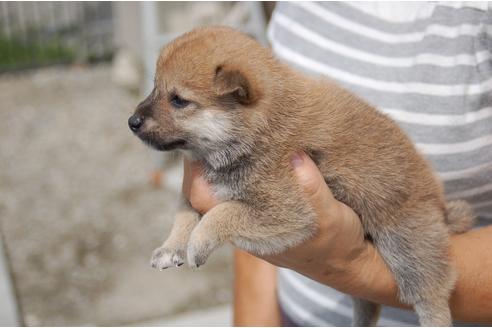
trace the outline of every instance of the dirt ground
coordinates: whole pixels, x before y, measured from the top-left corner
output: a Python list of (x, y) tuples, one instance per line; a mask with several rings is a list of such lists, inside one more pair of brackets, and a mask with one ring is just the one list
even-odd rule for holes
[(207, 265), (197, 270), (184, 268), (155, 271), (148, 266), (151, 251), (161, 243), (169, 231), (177, 195), (175, 190), (154, 187), (148, 182), (154, 159), (151, 151), (131, 134), (126, 121), (139, 99), (112, 84), (109, 65), (91, 68), (50, 68), (22, 74), (0, 76), (0, 227), (6, 247), (24, 322), (28, 325), (123, 325), (229, 302), (231, 298), (231, 248), (225, 247), (213, 254)]

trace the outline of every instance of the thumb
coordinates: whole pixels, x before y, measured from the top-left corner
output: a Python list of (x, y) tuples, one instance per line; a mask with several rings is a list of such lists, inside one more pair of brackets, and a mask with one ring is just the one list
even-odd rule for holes
[(316, 165), (309, 156), (307, 156), (303, 151), (295, 154), (291, 157), (291, 161), (297, 181), (311, 202), (318, 205), (330, 203), (335, 201), (334, 197), (327, 185), (321, 173)]
[(185, 196), (189, 201), (192, 207), (200, 213), (203, 214), (219, 203), (218, 201), (214, 196), (213, 190), (203, 176), (203, 170), (201, 164), (198, 162), (191, 162), (185, 158), (184, 165), (184, 172), (183, 185), (182, 189)]

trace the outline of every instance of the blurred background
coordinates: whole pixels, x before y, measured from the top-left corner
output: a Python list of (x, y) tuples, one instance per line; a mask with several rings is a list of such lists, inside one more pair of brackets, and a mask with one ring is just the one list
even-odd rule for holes
[(0, 2), (0, 325), (54, 326), (108, 325), (231, 325), (232, 249), (226, 246), (214, 253), (206, 265), (198, 270), (170, 269), (161, 272), (151, 269), (149, 263), (151, 251), (160, 245), (170, 230), (182, 176), (181, 162), (176, 154), (167, 155), (149, 150), (127, 128), (127, 119), (137, 104), (151, 89), (158, 50), (176, 36), (196, 26), (216, 24), (230, 25), (249, 33), (266, 45), (265, 30), (274, 2)]

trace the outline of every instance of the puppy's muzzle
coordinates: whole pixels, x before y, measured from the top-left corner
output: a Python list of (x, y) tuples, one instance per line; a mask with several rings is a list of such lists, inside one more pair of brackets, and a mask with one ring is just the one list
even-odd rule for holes
[(140, 116), (135, 114), (128, 119), (128, 123), (129, 127), (133, 132), (137, 132), (143, 124), (144, 123), (144, 119)]

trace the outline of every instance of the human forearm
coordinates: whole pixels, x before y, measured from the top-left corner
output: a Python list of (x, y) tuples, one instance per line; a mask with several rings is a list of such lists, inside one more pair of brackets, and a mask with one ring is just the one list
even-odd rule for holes
[(456, 235), (452, 237), (452, 247), (451, 252), (459, 275), (456, 287), (451, 299), (451, 304), (452, 312), (456, 319), (473, 322), (492, 323), (492, 255), (491, 251), (492, 239), (492, 226), (479, 229), (460, 235)]
[(234, 268), (234, 326), (281, 326), (278, 304), (276, 296), (276, 267), (243, 251), (236, 250), (234, 255), (235, 259)]
[[(489, 250), (492, 243), (492, 227), (487, 227), (451, 237), (451, 248), (450, 253), (458, 274), (458, 279), (450, 300), (451, 311), (454, 319), (471, 322), (492, 323), (492, 254)], [(355, 296), (391, 306), (404, 307), (409, 307), (397, 301), (397, 288), (393, 277), (380, 256), (372, 245), (368, 245), (367, 251), (359, 259), (348, 265), (343, 274), (335, 272), (327, 275), (320, 274), (323, 270), (307, 274), (316, 280), (331, 286), (341, 291)]]

